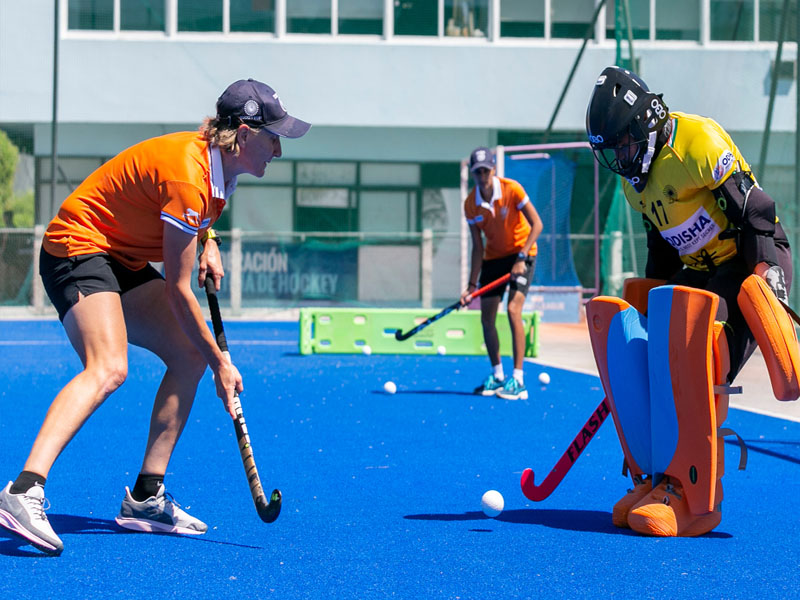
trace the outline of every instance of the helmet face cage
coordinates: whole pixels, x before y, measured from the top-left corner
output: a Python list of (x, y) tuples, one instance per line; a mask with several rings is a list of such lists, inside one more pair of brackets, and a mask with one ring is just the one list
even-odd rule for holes
[(586, 127), (594, 154), (600, 165), (631, 180), (640, 174), (651, 134), (656, 133), (667, 123), (669, 116), (668, 110), (659, 95), (651, 93), (644, 82), (631, 72), (615, 67), (606, 68), (598, 79), (587, 110)]
[(617, 136), (617, 140), (610, 144), (602, 142), (591, 143), (593, 152), (600, 165), (619, 175), (630, 178), (634, 176), (641, 166), (642, 158), (647, 149), (647, 137), (643, 135), (637, 124), (633, 122), (622, 135)]

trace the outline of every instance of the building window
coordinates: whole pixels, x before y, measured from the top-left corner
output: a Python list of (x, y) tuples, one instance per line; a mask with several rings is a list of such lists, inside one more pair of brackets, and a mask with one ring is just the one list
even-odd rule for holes
[(752, 41), (754, 37), (754, 0), (711, 0), (710, 7), (710, 39), (722, 41)]
[(223, 20), (221, 0), (177, 0), (178, 16), (178, 31), (187, 32), (221, 32)]
[(290, 33), (331, 34), (331, 0), (295, 0), (286, 4), (287, 17), (286, 22), (286, 31)]
[(76, 30), (113, 30), (113, 22), (114, 0), (69, 0), (68, 7), (68, 28)]
[[(649, 2), (628, 2), (630, 24), (633, 38), (636, 39), (649, 39), (650, 33), (650, 3)], [(618, 8), (616, 0), (609, 0), (606, 5), (606, 37), (613, 40), (616, 36), (616, 11)], [(620, 32), (621, 39), (626, 40), (628, 36), (627, 25), (624, 30)], [(625, 24), (623, 11), (622, 16), (623, 26)], [(622, 5), (618, 7), (622, 9)]]
[(123, 30), (142, 31), (165, 31), (165, 6), (163, 0), (120, 0), (120, 27)]
[(438, 36), (438, 2), (431, 0), (396, 0), (394, 19), (395, 27), (394, 34), (400, 36), (406, 35), (419, 36)]
[(338, 0), (338, 32), (342, 34), (381, 35), (383, 31), (383, 16), (384, 4), (383, 0)]
[(656, 0), (655, 16), (656, 20), (656, 40), (681, 40), (700, 41), (700, 0)]
[(551, 30), (551, 36), (554, 38), (573, 38), (580, 39), (584, 38), (591, 22), (595, 7), (594, 0), (561, 0), (560, 2), (551, 4), (552, 21)]
[(445, 28), (445, 35), (461, 37), (487, 37), (488, 27), (488, 0), (444, 0)]
[(230, 0), (230, 32), (262, 32), (274, 33), (275, 29), (275, 13), (274, 0)]
[(500, 6), (500, 37), (544, 37), (545, 11), (544, 0), (502, 0)]
[[(775, 41), (779, 39), (781, 22), (783, 15), (783, 10), (784, 0), (760, 0), (759, 7), (759, 39), (762, 41)], [(797, 4), (794, 2), (789, 2), (788, 12), (786, 22), (784, 26), (784, 41), (793, 41), (797, 39), (796, 26), (796, 16)]]

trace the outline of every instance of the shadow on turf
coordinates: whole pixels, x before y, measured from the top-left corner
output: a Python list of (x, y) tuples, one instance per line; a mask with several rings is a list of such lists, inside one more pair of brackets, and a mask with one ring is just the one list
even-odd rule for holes
[[(201, 538), (197, 536), (165, 533), (151, 533), (137, 532), (124, 529), (118, 526), (115, 521), (111, 520), (62, 514), (52, 514), (47, 517), (53, 528), (59, 536), (74, 534), (111, 534), (134, 535), (140, 534), (176, 537), (193, 541), (251, 549), (263, 550), (263, 547)], [(26, 542), (8, 532), (0, 527), (0, 555), (26, 557), (35, 557), (40, 558), (46, 555), (28, 546)]]
[[(747, 447), (748, 451), (758, 453), (796, 464), (800, 464), (800, 458), (789, 455), (762, 447), (762, 446), (772, 444), (780, 446), (781, 445), (796, 448), (800, 447), (800, 443), (793, 441), (785, 441), (756, 439), (746, 439), (744, 441)], [(726, 440), (726, 443), (738, 448), (738, 442), (734, 440)]]
[[(460, 390), (434, 389), (436, 390), (397, 390), (396, 395), (412, 394), (431, 395), (441, 394), (470, 396), (476, 398), (483, 398), (482, 396), (478, 396), (473, 392), (471, 392)], [(389, 395), (383, 390), (374, 390), (370, 393), (384, 396)], [(494, 395), (491, 397), (485, 397), (488, 399), (495, 399)]]
[[(464, 513), (458, 513), (405, 515), (404, 519), (417, 520), (448, 521), (479, 521), (488, 522), (497, 521), (521, 524), (538, 525), (558, 529), (573, 531), (630, 535), (638, 535), (630, 530), (617, 528), (611, 522), (611, 514), (603, 511), (543, 509), (516, 509), (503, 511), (499, 517), (489, 518), (481, 511), (472, 511)], [(731, 538), (730, 533), (712, 532), (702, 537), (713, 538)], [(481, 528), (469, 530), (476, 532), (490, 532), (490, 529)]]

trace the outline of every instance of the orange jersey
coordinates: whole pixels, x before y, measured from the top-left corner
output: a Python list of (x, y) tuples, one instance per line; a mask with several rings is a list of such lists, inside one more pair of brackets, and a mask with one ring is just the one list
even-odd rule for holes
[[(478, 227), (486, 237), (483, 260), (489, 260), (521, 252), (531, 231), (531, 226), (522, 211), (525, 204), (530, 201), (522, 186), (516, 181), (507, 178), (493, 177), (493, 193), (491, 202), (486, 202), (474, 187), (464, 202), (464, 210), (467, 223)], [(529, 254), (535, 256), (538, 248), (534, 242)]]
[(142, 268), (150, 261), (163, 262), (163, 227), (166, 222), (196, 236), (216, 221), (225, 205), (225, 199), (235, 189), (235, 179), (226, 191), (219, 149), (211, 145), (197, 132), (178, 132), (150, 139), (128, 148), (93, 172), (62, 204), (57, 215), (49, 224), (43, 242), (44, 249), (53, 256), (64, 257), (105, 252), (127, 267), (136, 270)]

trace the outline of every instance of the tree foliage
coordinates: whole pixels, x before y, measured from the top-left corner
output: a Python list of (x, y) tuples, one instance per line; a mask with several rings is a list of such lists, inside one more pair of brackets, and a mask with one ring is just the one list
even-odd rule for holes
[(13, 187), (16, 170), (19, 157), (19, 151), (4, 131), (0, 130), (0, 209), (4, 212), (11, 209), (14, 194)]

